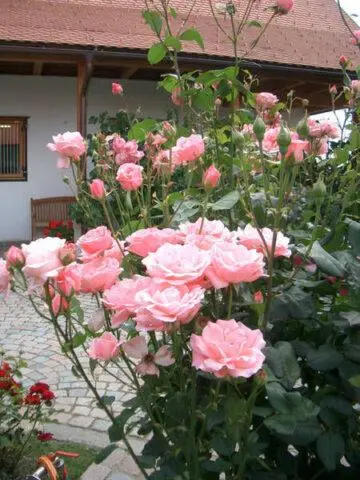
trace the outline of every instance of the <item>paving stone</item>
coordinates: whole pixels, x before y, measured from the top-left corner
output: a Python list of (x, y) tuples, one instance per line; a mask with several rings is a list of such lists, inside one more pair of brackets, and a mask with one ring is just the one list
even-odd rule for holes
[(93, 464), (92, 464), (80, 478), (80, 480), (105, 480), (107, 476), (111, 473), (110, 469), (100, 464), (99, 465)]
[(128, 455), (124, 457), (124, 458), (121, 465), (122, 472), (124, 472), (126, 474), (135, 475), (139, 475), (137, 474), (141, 473), (139, 469), (135, 463), (129, 455)]
[(71, 414), (67, 413), (65, 413), (59, 412), (61, 413), (57, 413), (53, 415), (52, 414), (52, 419), (55, 420), (56, 420), (60, 423), (68, 423), (71, 417)]
[(92, 427), (95, 430), (104, 431), (102, 432), (107, 431), (110, 425), (110, 421), (108, 420), (102, 420), (98, 419), (93, 422)]
[(118, 473), (114, 472), (116, 473), (111, 473), (110, 476), (107, 477), (107, 480), (133, 480), (132, 478), (127, 475), (120, 473)]
[(85, 397), (87, 393), (87, 390), (83, 389), (78, 389), (74, 388), (76, 389), (71, 389), (69, 392), (69, 397)]
[(93, 404), (94, 402), (95, 404), (95, 399), (86, 397), (85, 398), (81, 397), (79, 398), (77, 398), (76, 403), (80, 405), (88, 406)]
[(69, 425), (71, 425), (83, 427), (85, 428), (90, 427), (93, 421), (93, 418), (89, 417), (81, 416), (74, 416), (68, 421)]
[(92, 409), (90, 414), (93, 418), (97, 418), (102, 419), (107, 418), (107, 415), (105, 411), (104, 410), (97, 408), (93, 408), (95, 409)]
[(74, 415), (78, 415), (89, 416), (91, 410), (89, 407), (83, 406), (76, 406), (73, 411), (73, 412)]
[(115, 450), (101, 463), (105, 466), (111, 469), (112, 470), (116, 469), (122, 462), (124, 458), (127, 453), (123, 450), (119, 448)]

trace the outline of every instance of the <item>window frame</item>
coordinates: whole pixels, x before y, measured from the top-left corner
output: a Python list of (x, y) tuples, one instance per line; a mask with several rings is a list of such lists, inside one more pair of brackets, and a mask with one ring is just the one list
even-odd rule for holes
[(0, 124), (13, 124), (20, 121), (21, 125), (20, 127), (21, 131), (19, 146), (20, 144), (20, 164), (22, 168), (22, 172), (17, 174), (5, 174), (0, 172), (0, 182), (9, 182), (28, 181), (28, 174), (27, 143), (27, 138), (28, 116), (10, 116), (8, 115), (4, 116), (0, 115)]

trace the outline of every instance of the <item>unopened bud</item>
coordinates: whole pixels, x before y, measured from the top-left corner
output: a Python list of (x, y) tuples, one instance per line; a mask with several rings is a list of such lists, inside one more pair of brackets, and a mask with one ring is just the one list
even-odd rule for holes
[(263, 141), (265, 135), (266, 127), (265, 123), (261, 117), (259, 116), (258, 115), (253, 125), (253, 131), (258, 141), (261, 142)]
[(232, 135), (233, 140), (236, 145), (240, 148), (241, 148), (244, 146), (245, 142), (245, 138), (242, 132), (241, 132), (237, 130), (233, 130)]
[(63, 178), (63, 182), (66, 184), (69, 184), (69, 177), (68, 176), (64, 176)]
[(90, 331), (94, 333), (100, 330), (105, 324), (105, 318), (104, 313), (102, 309), (98, 309), (90, 319), (88, 322), (88, 327)]
[(291, 135), (289, 129), (287, 128), (282, 124), (280, 130), (279, 134), (277, 138), (277, 141), (281, 155), (285, 155), (291, 142)]
[(306, 108), (309, 106), (309, 100), (307, 99), (303, 99), (302, 102), (303, 107)]
[(302, 139), (303, 138), (307, 138), (309, 135), (309, 131), (308, 122), (306, 117), (305, 117), (299, 121), (296, 127), (296, 131)]
[(317, 181), (313, 184), (312, 193), (315, 200), (319, 201), (323, 201), (324, 198), (326, 194), (326, 186), (321, 177), (319, 177)]

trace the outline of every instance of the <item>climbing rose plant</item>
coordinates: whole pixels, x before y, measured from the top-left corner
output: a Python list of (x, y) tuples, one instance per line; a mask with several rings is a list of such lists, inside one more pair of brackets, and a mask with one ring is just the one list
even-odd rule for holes
[[(0, 265), (0, 289), (25, 291), (37, 312), (52, 323), (64, 354), (72, 361), (74, 373), (81, 375), (112, 422), (108, 432), (113, 447), (122, 439), (147, 479), (327, 480), (339, 477), (353, 479), (359, 471), (360, 461), (359, 417), (360, 379), (359, 329), (360, 229), (358, 204), (360, 131), (356, 118), (360, 111), (360, 81), (348, 75), (349, 59), (340, 59), (345, 85), (331, 86), (329, 93), (333, 106), (342, 104), (347, 121), (342, 125), (308, 118), (308, 102), (288, 94), (284, 103), (272, 92), (254, 92), (258, 81), (242, 68), (237, 46), (239, 34), (255, 26), (249, 19), (254, 3), (242, 14), (233, 2), (227, 2), (221, 14), (210, 2), (215, 20), (234, 47), (234, 67), (210, 71), (180, 72), (178, 54), (189, 40), (203, 47), (202, 35), (184, 21), (179, 30), (175, 28), (177, 13), (164, 0), (147, 5), (143, 17), (158, 39), (148, 52), (149, 63), (158, 63), (167, 56), (173, 63), (175, 73), (163, 75), (160, 85), (172, 99), (174, 111), (166, 121), (128, 117), (127, 133), (101, 131), (86, 142), (76, 131), (57, 135), (48, 147), (59, 155), (59, 168), (73, 167), (78, 206), (86, 219), (101, 218), (101, 222), (82, 235), (74, 246), (57, 237), (39, 239), (19, 249), (12, 247)], [(94, 378), (100, 368), (110, 372), (134, 393), (118, 417), (112, 411), (113, 396), (99, 394)], [(292, 10), (293, 1), (278, 1), (269, 11), (268, 21), (260, 27), (259, 39), (269, 23)], [(81, 308), (81, 295), (93, 295), (99, 308), (89, 319)], [(142, 454), (136, 456), (127, 438), (131, 431), (147, 439)], [(88, 182), (84, 180), (85, 149), (95, 163)], [(295, 128), (289, 128), (284, 118), (293, 118), (295, 108), (304, 115)], [(117, 82), (111, 88), (119, 102), (127, 94)], [(86, 349), (90, 365), (81, 363), (77, 350)], [(232, 24), (231, 34), (225, 30), (228, 20)], [(48, 312), (40, 310), (45, 301)]]

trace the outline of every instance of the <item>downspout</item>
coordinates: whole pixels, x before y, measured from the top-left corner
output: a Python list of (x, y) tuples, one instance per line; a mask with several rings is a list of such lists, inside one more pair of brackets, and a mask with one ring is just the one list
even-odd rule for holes
[[(81, 124), (80, 132), (86, 140), (87, 134), (87, 127), (88, 117), (87, 113), (88, 99), (88, 91), (93, 72), (93, 62), (92, 64), (93, 55), (86, 55), (86, 65), (84, 77), (83, 82), (81, 86), (80, 98), (81, 106), (81, 116), (80, 120)], [(82, 174), (85, 180), (87, 176), (87, 160), (86, 158), (83, 165)]]

